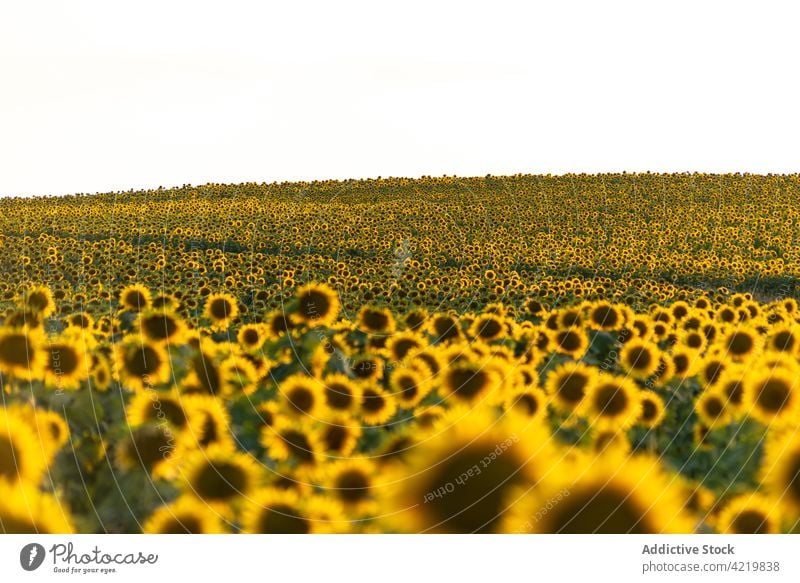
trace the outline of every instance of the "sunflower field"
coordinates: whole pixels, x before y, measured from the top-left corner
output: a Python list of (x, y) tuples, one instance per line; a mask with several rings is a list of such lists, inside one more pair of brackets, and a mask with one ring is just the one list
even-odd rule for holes
[(800, 175), (625, 174), (393, 179), (204, 186), (57, 197), (11, 198), (0, 201), (0, 531), (19, 533), (800, 533)]

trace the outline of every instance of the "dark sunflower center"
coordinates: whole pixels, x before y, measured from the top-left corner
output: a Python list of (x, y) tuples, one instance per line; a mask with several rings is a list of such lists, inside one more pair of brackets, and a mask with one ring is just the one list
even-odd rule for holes
[(365, 499), (369, 496), (369, 482), (366, 476), (359, 470), (353, 469), (344, 472), (337, 477), (335, 485), (338, 497), (346, 503), (355, 503)]
[(603, 327), (612, 327), (618, 325), (619, 317), (617, 311), (609, 307), (602, 306), (595, 309), (592, 314), (592, 321), (596, 324)]
[(744, 510), (738, 514), (733, 521), (732, 528), (735, 533), (740, 534), (765, 534), (769, 532), (767, 519), (762, 513), (755, 510)]
[(209, 312), (214, 319), (219, 320), (225, 320), (232, 311), (232, 307), (229, 301), (224, 298), (215, 298), (211, 303), (209, 307)]
[(648, 400), (643, 400), (643, 406), (642, 417), (645, 422), (649, 422), (654, 420), (658, 414), (658, 409), (656, 405), (652, 401)]
[(178, 325), (174, 318), (168, 315), (155, 315), (144, 319), (142, 323), (142, 327), (146, 335), (151, 338), (158, 339), (169, 339), (178, 331)]
[(126, 293), (123, 303), (126, 307), (134, 309), (139, 309), (145, 306), (147, 301), (145, 296), (140, 292), (136, 290), (131, 290)]
[(756, 401), (761, 408), (769, 412), (778, 413), (788, 404), (791, 398), (791, 390), (781, 379), (770, 379), (762, 384), (756, 395)]
[(557, 338), (560, 347), (567, 352), (573, 352), (579, 350), (581, 346), (581, 336), (572, 330), (560, 331)]
[(258, 344), (260, 338), (257, 330), (250, 328), (245, 330), (243, 337), (243, 341), (248, 345), (254, 345)]
[(342, 449), (347, 441), (349, 433), (345, 427), (337, 425), (328, 425), (323, 433), (323, 437), (327, 451), (335, 452)]
[(362, 322), (367, 330), (372, 331), (381, 331), (386, 329), (389, 324), (389, 317), (384, 312), (375, 310), (367, 310), (362, 316)]
[(398, 382), (398, 386), (400, 390), (400, 398), (406, 400), (413, 400), (417, 395), (419, 390), (414, 378), (410, 377), (402, 377)]
[(486, 339), (491, 339), (500, 335), (503, 330), (502, 324), (497, 320), (493, 318), (486, 318), (479, 322), (477, 333), (479, 337)]
[(487, 387), (489, 380), (489, 376), (487, 372), (483, 370), (475, 370), (471, 368), (457, 368), (448, 372), (449, 384), (452, 393), (468, 399), (472, 398), (479, 394)]
[(560, 398), (570, 403), (578, 403), (584, 398), (586, 386), (588, 382), (588, 378), (583, 373), (571, 373), (561, 379), (558, 385), (557, 392)]
[(302, 413), (307, 413), (314, 407), (314, 395), (310, 390), (304, 387), (299, 387), (290, 391), (287, 396), (289, 403), (297, 410)]
[(635, 370), (646, 370), (651, 366), (653, 357), (649, 350), (645, 348), (632, 348), (627, 355), (627, 363), (629, 367)]
[(203, 467), (193, 481), (192, 486), (197, 494), (205, 500), (225, 500), (236, 496), (244, 491), (247, 485), (247, 478), (245, 470), (235, 464), (218, 461), (214, 462), (209, 461)]
[(128, 351), (125, 361), (125, 369), (132, 375), (142, 377), (155, 373), (162, 366), (161, 358), (157, 352), (151, 347), (146, 345), (139, 347), (135, 347)]
[[(22, 462), (12, 442), (8, 436), (4, 434), (0, 436), (0, 477), (6, 478), (11, 482), (16, 481), (18, 477), (19, 468)], [(5, 520), (4, 516), (1, 520)]]
[[(452, 491), (421, 504), (427, 516), (428, 526), (449, 533), (484, 533), (493, 532), (503, 513), (506, 494), (523, 481), (519, 471), (524, 463), (516, 458), (514, 450), (507, 450), (488, 464), (482, 464), (486, 457), (492, 454), (496, 444), (475, 443), (447, 457), (445, 461), (430, 468), (425, 492), (434, 492), (443, 487)], [(475, 473), (466, 480), (461, 477), (477, 466), (481, 473)]]
[(257, 525), (258, 532), (262, 534), (307, 534), (310, 530), (310, 526), (308, 520), (301, 516), (297, 509), (285, 504), (273, 504), (262, 509), (260, 513)]
[(79, 368), (79, 361), (78, 356), (72, 347), (65, 345), (53, 345), (50, 349), (50, 355), (49, 366), (50, 370), (56, 374), (71, 375)]
[(730, 337), (728, 343), (728, 348), (731, 354), (735, 356), (740, 356), (748, 354), (751, 352), (754, 346), (754, 341), (751, 335), (737, 332)]
[(203, 389), (210, 394), (215, 394), (219, 393), (222, 387), (222, 378), (214, 362), (207, 355), (200, 353), (193, 361), (193, 369)]
[(30, 364), (30, 359), (33, 354), (33, 348), (30, 344), (28, 336), (21, 333), (12, 333), (0, 339), (0, 359), (8, 364), (27, 368)]
[(719, 399), (715, 398), (706, 399), (703, 405), (706, 415), (712, 419), (715, 419), (721, 415), (724, 409), (723, 405)]
[(778, 350), (788, 352), (792, 351), (796, 343), (795, 337), (789, 332), (785, 331), (782, 331), (775, 335), (773, 342), (773, 346)]
[(524, 393), (515, 398), (514, 407), (520, 409), (530, 416), (535, 415), (539, 409), (539, 401), (532, 394)]
[(292, 430), (288, 430), (281, 435), (282, 438), (291, 456), (292, 456), (301, 462), (308, 463), (313, 461), (313, 454), (311, 446), (306, 435), (298, 431)]
[(636, 507), (627, 492), (617, 491), (607, 484), (600, 489), (585, 493), (575, 493), (559, 502), (552, 511), (546, 514), (547, 532), (552, 533), (577, 534), (647, 534), (654, 531), (645, 524), (642, 511)]
[(149, 471), (157, 463), (168, 458), (175, 449), (175, 438), (167, 428), (160, 426), (146, 426), (135, 429), (123, 447), (125, 456), (136, 464), (140, 464)]
[(341, 384), (335, 383), (327, 386), (325, 390), (326, 401), (329, 406), (334, 409), (341, 410), (348, 409), (351, 405), (353, 401), (352, 393), (349, 388)]
[(364, 411), (368, 413), (376, 413), (381, 411), (385, 405), (385, 399), (383, 395), (371, 389), (364, 390), (361, 406)]
[(202, 526), (200, 521), (196, 516), (185, 516), (173, 517), (159, 529), (159, 532), (163, 534), (203, 534)]
[(627, 394), (622, 388), (612, 384), (607, 384), (599, 387), (595, 396), (595, 407), (600, 414), (606, 416), (613, 416), (618, 415), (624, 412), (629, 404), (629, 400)]
[(312, 320), (325, 317), (331, 309), (331, 305), (329, 299), (326, 294), (312, 290), (300, 296), (298, 300), (298, 311), (305, 319)]
[(402, 360), (410, 351), (419, 346), (417, 342), (413, 340), (409, 339), (402, 339), (393, 344), (393, 349), (394, 355), (397, 360)]

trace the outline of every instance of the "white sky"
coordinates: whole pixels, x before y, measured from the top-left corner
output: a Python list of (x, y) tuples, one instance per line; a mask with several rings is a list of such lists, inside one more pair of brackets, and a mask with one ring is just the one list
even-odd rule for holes
[(523, 3), (402, 1), (387, 9), (382, 2), (328, 2), (154, 1), (4, 0), (0, 6), (0, 195), (54, 194), (221, 182), (457, 174), (462, 175), (620, 171), (708, 171), (795, 172), (800, 170), (799, 15), (790, 2), (615, 1)]

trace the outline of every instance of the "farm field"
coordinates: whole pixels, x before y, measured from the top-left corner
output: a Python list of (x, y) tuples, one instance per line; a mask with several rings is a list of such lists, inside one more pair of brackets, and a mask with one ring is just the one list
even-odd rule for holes
[(17, 533), (800, 533), (800, 175), (578, 174), (560, 176), (395, 179), (204, 186), (92, 195), (0, 200), (0, 532)]

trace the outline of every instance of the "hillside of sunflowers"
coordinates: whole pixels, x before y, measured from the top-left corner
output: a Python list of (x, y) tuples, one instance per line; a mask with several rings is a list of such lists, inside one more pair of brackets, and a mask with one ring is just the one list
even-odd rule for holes
[(93, 195), (1, 199), (0, 209), (0, 532), (20, 533), (800, 533), (800, 175), (624, 174), (452, 178), (448, 177), (197, 186)]

